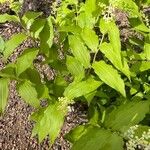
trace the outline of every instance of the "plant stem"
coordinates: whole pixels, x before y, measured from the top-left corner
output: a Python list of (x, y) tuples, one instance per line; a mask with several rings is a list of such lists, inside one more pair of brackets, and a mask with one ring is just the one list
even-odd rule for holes
[[(104, 39), (105, 35), (103, 34), (101, 39), (99, 47), (100, 47)], [(98, 51), (94, 54), (93, 63), (96, 61), (96, 58)]]

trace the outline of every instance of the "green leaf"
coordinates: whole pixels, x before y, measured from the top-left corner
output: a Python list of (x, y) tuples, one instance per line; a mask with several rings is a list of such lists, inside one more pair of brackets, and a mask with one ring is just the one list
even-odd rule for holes
[(68, 36), (69, 40), (69, 44), (72, 52), (76, 59), (86, 68), (88, 68), (90, 65), (90, 54), (89, 52), (82, 42), (80, 38), (74, 35), (70, 35)]
[(101, 114), (102, 110), (100, 112), (100, 109), (98, 105), (96, 103), (95, 105), (94, 98), (92, 102), (91, 100), (88, 110), (88, 120), (89, 120), (88, 124), (95, 126), (98, 126), (101, 118), (102, 118), (102, 112)]
[(49, 54), (49, 50), (53, 44), (54, 33), (53, 29), (54, 31), (52, 22), (51, 17), (51, 15), (49, 18), (47, 18), (45, 25), (42, 31), (41, 30), (39, 37), (40, 35), (40, 47), (41, 51), (45, 53), (47, 56)]
[(138, 61), (134, 63), (131, 68), (131, 71), (137, 73), (149, 70), (150, 68), (150, 62), (148, 61), (139, 61), (138, 63)]
[(26, 50), (25, 50), (23, 54), (17, 59), (16, 66), (16, 70), (17, 76), (18, 76), (33, 64), (33, 61), (38, 53), (38, 49), (36, 48), (31, 48)]
[(100, 45), (100, 50), (104, 55), (105, 53), (105, 55), (117, 69), (121, 70), (122, 69), (122, 65), (120, 61), (118, 61), (120, 58), (120, 56), (116, 54), (116, 53), (113, 49), (113, 47), (111, 43), (109, 43), (105, 42)]
[(99, 27), (101, 32), (103, 35), (107, 33), (108, 33), (108, 29), (107, 22), (102, 18), (101, 18), (99, 23)]
[(14, 50), (16, 48), (25, 40), (27, 39), (27, 35), (26, 35), (23, 33), (20, 33), (13, 35), (10, 40), (9, 40), (5, 43), (4, 58), (5, 59), (7, 59), (11, 54)]
[(97, 52), (98, 50), (99, 41), (98, 37), (95, 32), (95, 31), (89, 28), (84, 28), (81, 34), (81, 36), (85, 43), (93, 52)]
[(97, 6), (96, 5), (96, 0), (86, 0), (85, 5), (85, 12), (89, 14), (94, 12), (95, 11)]
[(65, 138), (71, 142), (72, 143), (76, 142), (78, 139), (79, 141), (79, 139), (86, 131), (86, 130), (85, 126), (81, 125), (80, 125), (76, 127), (67, 134), (66, 133)]
[(46, 99), (50, 98), (49, 94), (49, 90), (46, 85), (42, 84), (36, 84), (36, 86), (35, 87), (38, 94), (38, 99)]
[(113, 48), (114, 54), (115, 52), (118, 57), (118, 63), (121, 69), (122, 67), (121, 52), (121, 46), (120, 37), (120, 33), (118, 28), (116, 24), (114, 23), (116, 22), (108, 22), (107, 27), (108, 25), (108, 33), (110, 42)]
[(7, 104), (8, 95), (9, 91), (9, 86), (8, 88), (9, 84), (9, 79), (4, 78), (0, 78), (0, 113), (3, 113)]
[(123, 58), (123, 68), (119, 71), (121, 71), (127, 76), (130, 81), (131, 78), (131, 74), (129, 66), (127, 62), (127, 59)]
[(15, 22), (19, 22), (19, 18), (18, 17), (14, 15), (13, 15), (4, 14), (0, 15), (0, 23), (11, 22), (11, 21)]
[(136, 17), (140, 16), (139, 9), (135, 2), (132, 0), (122, 0), (115, 2), (117, 1), (112, 0), (108, 1), (114, 6), (112, 7), (116, 7), (127, 12), (125, 13), (128, 13), (129, 17)]
[[(6, 2), (8, 0), (0, 0), (1, 5), (2, 4)], [(12, 2), (14, 0), (9, 0)]]
[(77, 5), (78, 4), (78, 0), (66, 0), (66, 3), (73, 4)]
[(23, 81), (25, 82), (21, 82), (18, 86), (17, 84), (17, 87), (19, 94), (23, 99), (23, 100), (32, 106), (37, 108), (38, 107), (40, 106), (40, 102), (38, 98), (38, 94), (35, 88), (32, 84), (32, 83), (28, 81)]
[(31, 29), (30, 28), (36, 18), (38, 18), (41, 14), (42, 16), (42, 12), (41, 12), (27, 11), (22, 18), (22, 23), (27, 29)]
[(142, 21), (138, 18), (130, 18), (129, 21), (132, 27), (136, 30), (144, 32), (148, 32), (149, 34), (150, 30), (143, 22), (144, 21)]
[(111, 43), (107, 43), (105, 42), (99, 46), (101, 50), (106, 56), (115, 66), (116, 67), (120, 69), (123, 68), (121, 54), (121, 49), (120, 34), (119, 30), (117, 26), (114, 21), (108, 22), (107, 22), (103, 19), (101, 19), (100, 22), (99, 27), (100, 25), (100, 29), (104, 36), (104, 34), (108, 33), (109, 38), (110, 42)]
[(4, 50), (5, 46), (5, 42), (1, 36), (0, 37), (0, 52), (1, 54)]
[(148, 37), (145, 38), (144, 50), (145, 56), (146, 54), (146, 59), (149, 60), (150, 60), (150, 34), (146, 36)]
[(46, 138), (47, 135), (50, 135), (50, 139), (51, 143), (49, 144), (53, 144), (55, 140), (59, 134), (62, 126), (64, 122), (64, 117), (66, 114), (67, 113), (62, 110), (60, 110), (60, 102), (54, 104), (50, 104), (47, 108), (43, 110), (43, 109), (38, 112), (34, 113), (31, 117), (32, 120), (36, 121), (36, 123), (33, 130), (32, 134), (34, 137), (37, 133), (38, 135), (39, 140), (41, 143), (43, 139)]
[(150, 0), (143, 0), (143, 2), (145, 6), (149, 6), (150, 4)]
[(22, 3), (18, 1), (19, 2), (14, 2), (9, 4), (10, 9), (16, 13), (14, 14), (17, 14), (18, 15), (21, 10), (22, 6)]
[(99, 77), (102, 81), (108, 85), (121, 93), (124, 97), (126, 96), (125, 89), (124, 81), (121, 78), (117, 71), (118, 70), (115, 70), (112, 66), (107, 64), (103, 61), (98, 61), (100, 62), (95, 62), (93, 65), (93, 70), (94, 68), (95, 72)]
[(7, 64), (9, 65), (5, 65), (7, 66), (0, 71), (0, 76), (3, 77), (12, 79), (16, 79), (16, 74), (15, 65), (13, 64)]
[(105, 121), (104, 123), (107, 128), (111, 128), (111, 129), (119, 131), (123, 131), (123, 132), (129, 128), (131, 126), (133, 126), (137, 124), (144, 119), (145, 115), (150, 112), (150, 101), (133, 101), (129, 102), (127, 101), (126, 103), (121, 105), (106, 116)]
[(19, 78), (24, 80), (28, 80), (34, 84), (36, 85), (41, 84), (41, 80), (39, 72), (38, 73), (37, 69), (33, 68), (29, 68), (27, 69), (22, 73), (19, 75)]
[(66, 24), (59, 26), (58, 30), (60, 31), (58, 32), (67, 32), (65, 33), (70, 32), (77, 35), (81, 33), (81, 28), (78, 26), (73, 22), (69, 22), (69, 24), (66, 23)]
[(124, 143), (122, 138), (115, 133), (113, 133), (108, 130), (103, 129), (96, 127), (89, 127), (84, 135), (82, 135), (82, 137), (77, 141), (73, 144), (72, 150), (123, 150), (123, 147)]
[(66, 62), (67, 68), (72, 75), (74, 76), (76, 81), (79, 81), (83, 79), (84, 77), (84, 73), (85, 75), (84, 70), (84, 69), (80, 62), (73, 57), (71, 56), (67, 56), (67, 58)]
[(65, 76), (60, 75), (56, 77), (54, 81), (54, 83), (52, 87), (53, 91), (53, 94), (57, 96), (58, 97), (62, 97), (64, 90), (67, 86), (68, 84), (64, 77)]
[(123, 63), (124, 63), (122, 66), (121, 61), (117, 61), (120, 59), (120, 56), (119, 56), (115, 53), (111, 44), (109, 43), (104, 42), (105, 43), (103, 43), (100, 45), (100, 49), (103, 54), (105, 54), (105, 55), (116, 68), (122, 72), (130, 79), (130, 72), (129, 67), (126, 60), (124, 59), (123, 58)]
[(84, 12), (81, 12), (79, 16), (77, 18), (78, 25), (82, 28), (86, 28), (85, 27), (92, 29), (94, 26), (95, 22), (95, 18), (92, 17), (92, 14), (88, 14)]
[(96, 90), (102, 83), (99, 81), (97, 81), (91, 78), (88, 79), (84, 81), (78, 82), (74, 82), (72, 83), (65, 89), (64, 96), (71, 100), (78, 97), (85, 95)]
[(39, 38), (39, 36), (44, 27), (46, 20), (47, 19), (43, 19), (39, 18), (37, 19), (33, 22), (33, 23), (30, 28), (30, 32), (32, 33), (35, 38)]

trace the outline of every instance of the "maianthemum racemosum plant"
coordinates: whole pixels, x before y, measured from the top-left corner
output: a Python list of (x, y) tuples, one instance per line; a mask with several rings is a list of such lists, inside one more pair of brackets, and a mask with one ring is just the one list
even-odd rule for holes
[[(67, 114), (69, 105), (77, 101), (85, 102), (88, 106), (88, 123), (78, 126), (65, 136), (73, 145), (72, 150), (121, 150), (126, 149), (130, 150), (135, 149), (150, 149), (149, 127), (150, 123), (150, 37), (150, 32), (148, 15), (143, 10), (147, 8), (150, 4), (150, 0), (87, 0), (83, 1), (73, 0), (62, 0), (60, 3), (54, 2), (52, 7), (54, 14), (46, 18), (43, 17), (41, 12), (26, 12), (21, 18), (19, 14), (20, 2), (11, 3), (11, 9), (17, 14), (13, 15), (6, 14), (0, 15), (0, 24), (4, 23), (8, 21), (14, 21), (20, 24), (24, 28), (25, 32), (14, 34), (8, 41), (4, 41), (2, 37), (0, 39), (0, 50), (4, 63), (13, 52), (16, 47), (29, 37), (39, 41), (39, 46), (35, 48), (25, 49), (23, 53), (15, 63), (10, 63), (3, 68), (0, 72), (0, 109), (3, 114), (7, 104), (9, 80), (17, 80), (17, 90), (20, 96), (29, 104), (35, 108), (35, 112), (30, 117), (35, 123), (32, 134), (32, 136), (38, 135), (39, 143), (49, 135), (50, 139), (50, 144), (53, 144), (55, 140), (59, 135), (60, 130), (63, 125), (64, 119)], [(38, 54), (42, 54), (45, 58), (43, 64), (47, 64), (56, 71), (56, 76), (54, 80), (47, 80), (41, 81), (40, 76), (33, 63)], [(116, 23), (116, 10), (126, 13), (128, 18), (129, 30), (132, 33), (125, 42), (121, 42), (120, 35), (120, 30)], [(48, 105), (43, 107), (39, 104), (42, 99), (47, 100)], [(59, 58), (59, 51), (63, 52), (63, 59)]]

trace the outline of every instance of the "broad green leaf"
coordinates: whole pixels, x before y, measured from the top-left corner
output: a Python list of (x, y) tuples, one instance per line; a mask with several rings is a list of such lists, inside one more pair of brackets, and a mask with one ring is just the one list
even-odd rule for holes
[(38, 94), (35, 88), (32, 84), (32, 83), (28, 81), (23, 81), (25, 82), (21, 82), (17, 87), (19, 94), (23, 99), (23, 100), (29, 104), (34, 107), (38, 107), (40, 106), (40, 102), (38, 98)]
[(108, 33), (108, 26), (106, 21), (102, 18), (101, 17), (99, 24), (99, 26), (100, 30), (103, 35), (107, 33)]
[(85, 27), (92, 29), (94, 26), (95, 22), (95, 18), (92, 17), (92, 14), (88, 14), (84, 12), (81, 12), (79, 16), (77, 18), (78, 25), (82, 28), (86, 28)]
[(17, 76), (18, 76), (33, 64), (33, 61), (38, 53), (38, 49), (36, 48), (33, 48), (25, 50), (23, 54), (17, 59), (16, 66), (16, 70)]
[(110, 42), (111, 43), (108, 43), (104, 42), (104, 43), (100, 45), (100, 47), (102, 51), (106, 56), (115, 66), (116, 67), (120, 69), (123, 68), (122, 64), (121, 53), (121, 49), (120, 34), (119, 30), (117, 26), (114, 21), (108, 22), (107, 22), (103, 19), (100, 20), (99, 28), (100, 26), (100, 31), (104, 34), (108, 33), (109, 38)]
[(129, 41), (130, 43), (139, 47), (142, 49), (143, 49), (144, 42), (143, 39), (139, 39), (139, 38), (134, 36), (134, 37), (129, 38)]
[(121, 48), (120, 35), (119, 30), (116, 24), (114, 23), (116, 22), (108, 22), (108, 33), (110, 42), (113, 48), (114, 54), (115, 52), (118, 57), (118, 62), (119, 66), (123, 67), (122, 66), (121, 55)]
[(95, 11), (97, 6), (96, 5), (96, 0), (86, 0), (85, 5), (85, 12), (89, 14), (94, 12)]
[(65, 138), (67, 138), (67, 140), (68, 140), (72, 143), (76, 142), (78, 139), (79, 141), (79, 139), (86, 131), (86, 130), (85, 126), (81, 125), (78, 126), (73, 129), (67, 134), (66, 133)]
[(139, 9), (135, 2), (132, 0), (120, 0), (116, 2), (117, 1), (111, 0), (109, 1), (113, 7), (116, 7), (122, 10), (127, 11), (125, 12), (129, 14), (129, 17), (136, 17), (140, 16)]
[(0, 15), (0, 23), (11, 22), (11, 21), (15, 22), (19, 22), (19, 18), (18, 17), (14, 15), (13, 15), (4, 14)]
[(0, 71), (0, 76), (5, 78), (16, 79), (16, 75), (15, 64), (7, 64), (9, 65), (5, 65), (7, 66)]
[(9, 91), (9, 86), (8, 88), (9, 84), (9, 79), (5, 78), (0, 78), (0, 114), (3, 113), (7, 104), (8, 95)]
[(51, 47), (53, 43), (54, 34), (52, 20), (51, 22), (51, 17), (50, 17), (48, 18), (47, 19), (45, 25), (42, 31), (41, 30), (39, 37), (40, 35), (40, 45), (41, 51), (45, 53), (47, 56), (49, 54), (49, 50)]
[(47, 86), (41, 83), (42, 84), (36, 84), (36, 86), (35, 87), (38, 94), (38, 99), (46, 99), (50, 98), (49, 94), (49, 90)]
[(41, 84), (41, 78), (39, 72), (37, 71), (38, 70), (32, 67), (27, 69), (25, 71), (19, 75), (19, 78), (24, 80), (28, 80), (32, 83), (36, 85)]
[(77, 24), (71, 23), (68, 25), (69, 24), (61, 26), (60, 26), (58, 30), (60, 31), (58, 32), (67, 32), (65, 33), (70, 32), (77, 35), (81, 33), (81, 28), (78, 26), (75, 25)]
[(78, 4), (78, 0), (66, 0), (67, 3), (72, 4), (78, 5), (76, 4)]
[(132, 78), (130, 77), (131, 75), (130, 69), (126, 59), (124, 57), (123, 60), (123, 68), (119, 71), (121, 71), (127, 76), (129, 80)]
[(92, 101), (97, 92), (98, 91), (94, 91), (85, 95), (84, 96), (86, 100), (88, 103), (89, 106)]
[(20, 11), (21, 11), (22, 5), (21, 1), (15, 1), (17, 2), (10, 3), (9, 6), (11, 10), (15, 12), (15, 15), (16, 13), (19, 17), (19, 15), (18, 15)]
[(78, 97), (83, 96), (87, 94), (96, 90), (102, 83), (99, 81), (97, 81), (91, 78), (88, 79), (84, 81), (78, 82), (74, 82), (72, 83), (65, 89), (64, 96), (71, 100)]
[(143, 0), (143, 2), (145, 6), (149, 6), (150, 4), (150, 0)]
[(122, 68), (122, 66), (121, 61), (117, 61), (120, 59), (120, 55), (117, 55), (115, 51), (114, 52), (113, 47), (111, 43), (109, 43), (105, 42), (100, 45), (100, 50), (110, 61), (117, 69), (121, 70)]
[(55, 78), (53, 86), (52, 87), (54, 96), (55, 95), (57, 95), (57, 97), (62, 97), (63, 93), (64, 93), (64, 89), (68, 86), (68, 84), (64, 77), (61, 75), (60, 75)]
[(115, 133), (112, 133), (111, 131), (96, 127), (89, 127), (86, 132), (87, 133), (84, 133), (80, 139), (73, 144), (72, 149), (73, 150), (123, 150), (123, 144), (124, 146), (123, 138), (119, 136)]
[(97, 52), (98, 50), (99, 41), (98, 37), (95, 32), (95, 31), (89, 28), (84, 28), (81, 34), (81, 36), (85, 43), (93, 52)]
[(150, 60), (150, 34), (146, 36), (148, 37), (145, 38), (144, 50), (145, 56), (146, 54), (146, 59), (149, 60)]
[(46, 21), (46, 19), (43, 19), (39, 18), (37, 19), (36, 19), (33, 23), (30, 28), (30, 32), (32, 33), (35, 38), (39, 38), (39, 35), (43, 29)]
[(0, 52), (1, 54), (4, 50), (5, 46), (5, 42), (1, 36), (0, 37)]
[[(7, 0), (0, 0), (0, 3), (4, 3), (7, 2), (9, 1)], [(10, 1), (9, 2), (13, 2), (15, 0), (9, 0)]]
[(67, 56), (67, 58), (66, 62), (67, 68), (71, 74), (76, 78), (74, 79), (79, 81), (83, 79), (84, 77), (84, 73), (85, 75), (84, 70), (84, 69), (80, 62), (73, 57), (71, 56)]
[(59, 133), (64, 122), (64, 117), (66, 114), (63, 109), (63, 107), (61, 111), (61, 104), (58, 102), (59, 103), (51, 104), (45, 109), (35, 113), (31, 116), (31, 119), (35, 121), (36, 123), (33, 130), (32, 134), (34, 137), (37, 133), (38, 135), (39, 140), (41, 143), (43, 139), (47, 137), (48, 134), (50, 137), (50, 144), (53, 144), (55, 140), (59, 134)]
[(88, 124), (95, 126), (98, 126), (100, 122), (100, 120), (102, 117), (102, 113), (101, 112), (103, 111), (100, 111), (99, 106), (93, 102), (95, 100), (91, 101), (88, 109), (88, 121), (89, 119)]
[(16, 48), (25, 40), (27, 39), (27, 35), (23, 33), (19, 33), (14, 35), (13, 35), (10, 40), (8, 40), (5, 44), (5, 49), (3, 53), (4, 53), (4, 59), (7, 59), (11, 54), (14, 50)]
[(127, 103), (121, 105), (117, 108), (115, 109), (106, 116), (105, 121), (104, 123), (107, 128), (111, 128), (111, 129), (119, 131), (123, 131), (123, 132), (131, 126), (133, 126), (137, 124), (144, 119), (145, 115), (150, 112), (150, 101), (133, 101), (129, 102), (125, 102)]
[(86, 68), (88, 68), (90, 65), (90, 54), (86, 47), (82, 42), (80, 38), (74, 35), (70, 35), (68, 36), (69, 40), (69, 44), (72, 52), (76, 59)]
[(124, 97), (126, 96), (125, 89), (124, 81), (121, 78), (117, 71), (118, 70), (115, 70), (112, 66), (107, 64), (103, 61), (98, 61), (100, 62), (96, 62), (93, 64), (93, 68), (95, 72), (99, 77), (102, 81), (108, 85), (121, 93)]
[(138, 61), (136, 62), (132, 65), (131, 70), (133, 72), (139, 73), (140, 72), (146, 71), (150, 69), (150, 62), (148, 61)]
[(149, 34), (150, 30), (139, 18), (130, 18), (129, 20), (131, 25), (133, 28), (133, 29), (144, 32), (148, 32)]
[(43, 14), (41, 12), (27, 11), (22, 18), (22, 22), (24, 26), (28, 29), (30, 29), (31, 26), (36, 18), (37, 18), (41, 15)]
[(126, 60), (124, 58), (123, 60), (123, 64), (122, 66), (121, 61), (117, 61), (120, 59), (120, 55), (118, 58), (118, 54), (117, 56), (113, 49), (112, 45), (109, 43), (105, 42), (100, 45), (100, 50), (110, 61), (116, 68), (122, 72), (130, 79), (130, 72), (129, 67)]

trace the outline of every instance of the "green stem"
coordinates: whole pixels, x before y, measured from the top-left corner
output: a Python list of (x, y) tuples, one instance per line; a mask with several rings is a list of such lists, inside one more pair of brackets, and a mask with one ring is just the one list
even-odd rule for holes
[[(105, 35), (103, 34), (101, 39), (99, 47), (100, 47), (104, 39)], [(94, 54), (93, 63), (96, 61), (96, 58), (98, 51)]]

